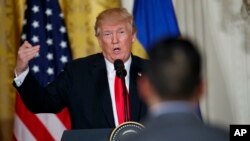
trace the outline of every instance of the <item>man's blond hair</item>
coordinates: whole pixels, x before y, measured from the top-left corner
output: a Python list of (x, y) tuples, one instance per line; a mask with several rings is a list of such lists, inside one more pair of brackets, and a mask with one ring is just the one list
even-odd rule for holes
[(136, 32), (136, 28), (133, 20), (133, 16), (124, 8), (111, 8), (113, 9), (109, 9), (105, 10), (98, 15), (96, 19), (95, 28), (94, 26), (95, 31), (95, 35), (98, 36), (99, 36), (100, 32), (100, 28), (99, 28), (102, 23), (107, 22), (112, 22), (117, 23), (115, 22), (119, 23), (117, 22), (127, 21), (130, 26), (131, 24), (132, 33), (134, 34)]

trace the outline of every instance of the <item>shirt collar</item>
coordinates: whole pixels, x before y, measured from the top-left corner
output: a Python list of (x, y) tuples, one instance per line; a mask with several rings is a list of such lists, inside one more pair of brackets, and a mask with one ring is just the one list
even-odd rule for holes
[[(109, 76), (112, 75), (112, 77), (115, 73), (114, 64), (109, 61), (105, 58), (104, 57), (105, 61), (107, 70), (107, 72)], [(124, 66), (127, 72), (127, 77), (129, 75), (131, 63), (132, 61), (132, 59), (131, 54), (129, 58), (124, 64)]]
[(194, 112), (194, 109), (191, 103), (187, 101), (167, 101), (169, 102), (164, 102), (153, 106), (149, 108), (151, 116), (157, 116), (168, 113), (179, 113)]

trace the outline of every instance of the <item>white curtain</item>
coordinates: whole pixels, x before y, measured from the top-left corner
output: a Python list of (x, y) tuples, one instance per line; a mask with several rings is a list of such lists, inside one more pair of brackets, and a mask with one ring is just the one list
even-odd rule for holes
[[(250, 38), (250, 16), (246, 14), (242, 14), (242, 0), (173, 0), (179, 25), (182, 35), (190, 38), (198, 44), (202, 53), (204, 62), (204, 72), (206, 87), (206, 91), (201, 103), (202, 114), (205, 121), (212, 124), (219, 124), (228, 129), (229, 124), (250, 124), (250, 48), (250, 44), (248, 44), (248, 38)], [(122, 0), (128, 9), (132, 9), (132, 0), (128, 0), (129, 4), (126, 4), (126, 0)]]
[(177, 16), (181, 30), (183, 34), (192, 38), (200, 45), (205, 61), (206, 61), (204, 73), (207, 80), (207, 89), (206, 94), (202, 102), (202, 112), (207, 122), (214, 123), (224, 124), (227, 128), (229, 124), (250, 124), (250, 108), (249, 104), (250, 100), (250, 71), (249, 46), (247, 43), (249, 35), (249, 22), (243, 18), (241, 10), (242, 6), (242, 0), (175, 0)]

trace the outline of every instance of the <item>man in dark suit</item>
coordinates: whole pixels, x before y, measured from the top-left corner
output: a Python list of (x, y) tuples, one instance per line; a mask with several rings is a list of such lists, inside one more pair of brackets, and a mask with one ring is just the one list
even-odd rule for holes
[(115, 98), (114, 81), (116, 75), (113, 64), (115, 60), (119, 59), (123, 61), (125, 68), (128, 73), (125, 78), (130, 102), (129, 107), (130, 116), (128, 120), (135, 121), (140, 121), (146, 112), (146, 107), (139, 99), (136, 85), (136, 81), (140, 74), (143, 66), (147, 61), (131, 54), (132, 43), (136, 40), (136, 30), (133, 21), (133, 17), (128, 13), (126, 9), (120, 8), (104, 10), (97, 18), (95, 26), (95, 33), (100, 46), (103, 52), (86, 57), (78, 59), (68, 63), (64, 69), (54, 81), (44, 88), (40, 86), (35, 78), (29, 70), (28, 63), (39, 51), (40, 46), (33, 46), (26, 41), (24, 43), (19, 49), (17, 59), (17, 63), (15, 69), (16, 77), (14, 81), (14, 85), (20, 94), (23, 101), (29, 110), (35, 113), (56, 113), (62, 110), (63, 108), (68, 107), (71, 118), (72, 126), (73, 129), (113, 128), (121, 123), (117, 113), (119, 111), (116, 104)]
[(201, 57), (195, 45), (187, 39), (165, 39), (154, 45), (149, 55), (150, 60), (146, 68), (145, 74), (139, 80), (138, 86), (142, 98), (149, 107), (149, 115), (145, 123), (146, 128), (134, 141), (213, 141), (229, 141), (229, 136), (228, 132), (218, 128), (207, 125), (205, 125), (195, 113), (195, 108), (201, 96), (203, 90), (203, 86), (201, 72)]

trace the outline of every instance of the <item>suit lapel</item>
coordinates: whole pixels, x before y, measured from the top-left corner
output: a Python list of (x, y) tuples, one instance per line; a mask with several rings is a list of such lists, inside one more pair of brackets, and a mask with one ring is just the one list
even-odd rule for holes
[[(98, 54), (97, 57), (92, 65), (92, 69), (93, 79), (96, 85), (96, 91), (99, 96), (102, 106), (105, 117), (111, 128), (115, 126), (113, 114), (112, 105), (109, 88), (109, 85), (107, 77), (107, 72), (105, 63), (104, 58), (102, 54)], [(132, 54), (132, 61), (130, 71), (130, 77), (129, 96), (130, 102), (131, 120), (134, 121), (139, 121), (140, 117), (141, 107), (141, 102), (140, 102), (136, 85), (137, 81), (138, 75), (141, 71), (142, 70), (141, 65), (137, 59)]]
[(129, 89), (130, 87), (129, 93), (130, 103), (131, 119), (133, 121), (139, 121), (140, 111), (140, 103), (141, 105), (139, 98), (138, 93), (136, 85), (137, 86), (136, 82), (137, 84), (138, 73), (142, 73), (139, 71), (141, 71), (140, 67), (137, 65), (139, 65), (138, 62), (135, 57), (132, 56), (132, 61), (130, 71), (130, 81), (129, 85), (130, 83)]
[(98, 94), (100, 99), (98, 100), (101, 102), (104, 114), (106, 119), (110, 126), (110, 127), (114, 127), (115, 126), (114, 121), (112, 106), (110, 94), (109, 87), (109, 85), (107, 77), (107, 72), (103, 55), (102, 54), (98, 54), (98, 58), (94, 61), (93, 65), (93, 69), (92, 74), (93, 72), (93, 78), (96, 84), (97, 84), (96, 87), (97, 94)]

